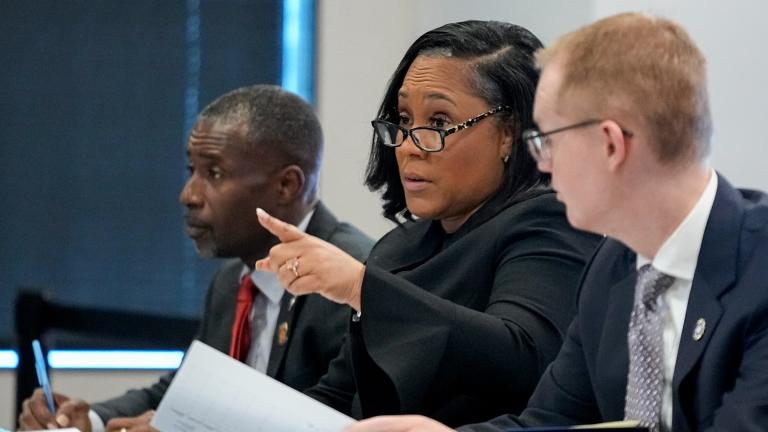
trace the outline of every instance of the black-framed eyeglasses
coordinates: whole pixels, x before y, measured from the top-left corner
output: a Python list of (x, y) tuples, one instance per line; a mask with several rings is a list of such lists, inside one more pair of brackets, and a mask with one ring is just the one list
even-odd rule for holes
[(462, 130), (472, 127), (485, 118), (508, 109), (510, 107), (504, 106), (498, 106), (490, 110), (471, 118), (448, 129), (444, 129), (427, 126), (421, 126), (408, 129), (400, 125), (385, 120), (379, 119), (371, 121), (375, 134), (383, 145), (390, 147), (399, 147), (410, 136), (414, 144), (420, 149), (426, 152), (438, 152), (444, 149), (445, 145), (445, 137)]
[[(594, 125), (600, 123), (605, 120), (599, 119), (590, 119), (584, 121), (545, 132), (542, 132), (537, 129), (528, 129), (523, 132), (522, 137), (526, 143), (529, 151), (533, 157), (538, 162), (549, 162), (551, 159), (551, 141), (546, 139), (547, 137), (560, 132)], [(628, 137), (633, 137), (633, 132), (622, 128), (622, 133)]]

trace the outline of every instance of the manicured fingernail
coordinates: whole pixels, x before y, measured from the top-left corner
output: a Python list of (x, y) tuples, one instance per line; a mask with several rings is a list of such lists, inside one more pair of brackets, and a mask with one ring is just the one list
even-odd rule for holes
[(258, 218), (263, 218), (267, 216), (267, 214), (263, 209), (259, 208), (257, 208), (256, 210)]
[(69, 420), (68, 416), (62, 414), (56, 417), (56, 420), (59, 425), (63, 427), (67, 427), (69, 424)]

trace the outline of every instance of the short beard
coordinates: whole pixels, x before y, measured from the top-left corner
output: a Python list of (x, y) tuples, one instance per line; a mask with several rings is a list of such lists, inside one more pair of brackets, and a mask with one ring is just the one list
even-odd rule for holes
[(202, 247), (196, 243), (195, 246), (196, 251), (199, 257), (203, 259), (212, 259), (218, 257), (217, 249), (214, 244), (210, 243), (203, 246)]

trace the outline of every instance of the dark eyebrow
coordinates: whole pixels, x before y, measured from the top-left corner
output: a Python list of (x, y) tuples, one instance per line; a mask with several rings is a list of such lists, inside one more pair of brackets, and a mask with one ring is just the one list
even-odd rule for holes
[(208, 152), (204, 150), (198, 152), (197, 156), (203, 159), (205, 159), (211, 161), (217, 161), (222, 160), (222, 158), (220, 154), (216, 152)]
[(208, 162), (217, 162), (223, 160), (221, 153), (218, 148), (208, 148), (204, 147), (195, 149), (194, 154), (189, 150), (186, 151), (187, 159), (191, 160), (194, 157), (200, 160), (204, 160)]

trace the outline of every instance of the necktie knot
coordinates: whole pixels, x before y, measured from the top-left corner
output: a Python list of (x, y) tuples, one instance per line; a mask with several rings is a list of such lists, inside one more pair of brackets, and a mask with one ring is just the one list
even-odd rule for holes
[(237, 300), (239, 302), (248, 302), (252, 303), (255, 295), (256, 288), (255, 284), (249, 274), (245, 274), (241, 280), (240, 286), (238, 291)]
[(653, 267), (651, 264), (644, 264), (638, 271), (638, 287), (641, 287), (640, 297), (643, 304), (648, 310), (654, 311), (657, 299), (661, 295), (676, 281), (674, 277), (661, 272)]

